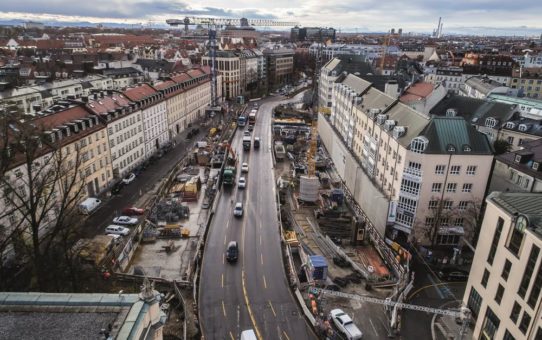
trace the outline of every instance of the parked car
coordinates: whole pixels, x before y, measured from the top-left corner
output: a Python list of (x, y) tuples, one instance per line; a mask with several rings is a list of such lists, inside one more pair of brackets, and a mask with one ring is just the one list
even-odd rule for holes
[(226, 260), (229, 262), (236, 262), (238, 258), (239, 254), (239, 250), (238, 245), (236, 241), (231, 241), (228, 245), (226, 251)]
[(356, 325), (355, 325), (350, 317), (340, 309), (334, 309), (330, 311), (330, 316), (332, 319), (334, 324), (340, 332), (344, 334), (348, 340), (357, 340), (362, 338), (362, 333)]
[(137, 225), (139, 222), (137, 218), (135, 218), (127, 216), (120, 216), (113, 219), (113, 223), (114, 223), (118, 225)]
[(109, 225), (109, 226), (105, 228), (105, 233), (108, 234), (124, 235), (128, 235), (130, 233), (130, 229), (127, 228), (119, 225)]
[(234, 208), (233, 215), (236, 217), (242, 217), (243, 215), (243, 204), (241, 202), (237, 202)]
[(93, 197), (90, 197), (81, 202), (78, 207), (80, 212), (85, 215), (89, 215), (99, 207), (101, 203), (101, 200)]
[(243, 164), (242, 162), (241, 171), (243, 173), (248, 173), (249, 169), (249, 167), (248, 163), (244, 162)]
[(140, 208), (134, 207), (127, 207), (122, 210), (122, 214), (125, 215), (129, 216), (136, 215), (143, 215), (145, 211), (145, 210)]
[(122, 182), (125, 184), (129, 184), (135, 180), (136, 176), (134, 173), (128, 173), (122, 180)]
[(246, 181), (245, 177), (240, 177), (238, 181), (238, 188), (240, 189), (244, 189), (246, 186)]
[(111, 189), (111, 194), (115, 195), (120, 193), (122, 189), (125, 185), (125, 183), (121, 180), (113, 185)]
[(464, 281), (468, 280), (469, 272), (463, 270), (451, 268), (447, 268), (449, 269), (442, 269), (437, 272), (437, 274), (441, 280), (450, 281)]

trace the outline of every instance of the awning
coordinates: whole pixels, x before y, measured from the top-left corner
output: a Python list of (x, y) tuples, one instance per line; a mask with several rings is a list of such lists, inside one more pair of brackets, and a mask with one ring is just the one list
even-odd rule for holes
[(438, 232), (438, 234), (448, 234), (463, 235), (464, 233), (464, 229), (465, 228), (456, 226), (454, 227), (439, 227)]
[(411, 233), (411, 228), (396, 224), (394, 224), (393, 227), (395, 229), (406, 233), (409, 234)]

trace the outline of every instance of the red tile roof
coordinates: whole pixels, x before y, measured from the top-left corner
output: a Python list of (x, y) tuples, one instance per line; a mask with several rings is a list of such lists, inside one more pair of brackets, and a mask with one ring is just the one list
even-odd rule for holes
[(407, 89), (404, 94), (400, 97), (400, 101), (406, 103), (418, 100), (422, 100), (428, 96), (433, 92), (434, 88), (434, 84), (424, 82), (420, 82), (415, 84)]
[(139, 101), (157, 93), (157, 91), (149, 85), (147, 84), (141, 84), (134, 88), (130, 88), (124, 91), (123, 94), (127, 96), (130, 100), (135, 101)]
[(87, 111), (84, 107), (80, 106), (76, 106), (62, 111), (45, 116), (37, 118), (32, 121), (36, 126), (40, 127), (45, 130), (50, 130), (66, 124), (75, 120), (84, 118), (91, 117), (91, 113)]
[(115, 110), (131, 103), (132, 103), (127, 97), (121, 94), (116, 93), (106, 96), (102, 98), (90, 101), (86, 106), (88, 110), (100, 115), (107, 114), (110, 110)]

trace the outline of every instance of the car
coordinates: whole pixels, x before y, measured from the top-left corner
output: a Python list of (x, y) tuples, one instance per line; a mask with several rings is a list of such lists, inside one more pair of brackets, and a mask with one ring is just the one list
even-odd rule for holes
[(130, 233), (130, 229), (127, 228), (119, 225), (109, 225), (109, 226), (105, 228), (105, 234), (126, 235), (127, 235)]
[(258, 149), (260, 146), (260, 137), (255, 137), (253, 143), (255, 149)]
[(241, 189), (245, 189), (246, 187), (246, 181), (245, 177), (240, 177), (238, 181), (238, 188)]
[(243, 136), (247, 136), (250, 137), (251, 135), (250, 131), (244, 131)]
[(119, 194), (124, 186), (125, 186), (125, 183), (121, 180), (113, 185), (111, 189), (111, 194), (114, 195)]
[(234, 208), (233, 215), (236, 217), (242, 217), (243, 215), (243, 204), (241, 202), (237, 202)]
[(467, 281), (467, 280), (469, 276), (469, 272), (462, 270), (458, 269), (454, 269), (448, 268), (450, 269), (443, 269), (438, 271), (437, 274), (440, 279), (446, 281)]
[(248, 163), (244, 162), (243, 162), (241, 166), (241, 172), (244, 173), (248, 173), (249, 169), (249, 167)]
[(129, 216), (136, 215), (143, 215), (145, 211), (145, 210), (140, 208), (134, 207), (127, 207), (122, 210), (122, 214), (125, 215)]
[(239, 252), (238, 243), (235, 241), (231, 241), (228, 245), (226, 251), (226, 260), (229, 262), (236, 262), (238, 258), (239, 254)]
[(330, 311), (330, 316), (334, 324), (340, 332), (344, 334), (348, 340), (357, 340), (362, 338), (362, 333), (356, 325), (354, 324), (352, 319), (345, 313), (340, 309), (334, 309)]
[(136, 218), (131, 217), (127, 216), (120, 216), (113, 219), (113, 223), (119, 225), (135, 225), (139, 223), (139, 220)]
[(122, 182), (125, 184), (129, 184), (135, 180), (136, 176), (134, 173), (128, 173), (122, 180)]
[(253, 131), (254, 127), (254, 125), (249, 124), (248, 126), (248, 130), (249, 132)]

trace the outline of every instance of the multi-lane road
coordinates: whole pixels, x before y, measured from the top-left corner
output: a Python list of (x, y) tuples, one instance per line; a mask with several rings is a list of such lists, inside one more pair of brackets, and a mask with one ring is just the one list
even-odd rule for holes
[[(243, 152), (241, 142), (243, 131), (239, 129), (232, 142), (232, 148), (239, 154), (237, 179), (240, 175), (240, 164), (247, 161), (249, 165), (249, 172), (245, 175), (247, 183), (246, 189), (239, 189), (235, 186), (222, 192), (209, 230), (204, 254), (199, 293), (200, 317), (204, 339), (238, 339), (242, 330), (253, 329), (260, 339), (315, 339), (314, 335), (299, 309), (290, 291), (283, 264), (280, 240), (272, 160), (271, 115), (273, 107), (279, 103), (279, 99), (271, 99), (260, 103), (255, 129), (251, 135), (261, 137), (261, 148)], [(238, 241), (240, 252), (238, 263), (229, 264), (225, 258), (226, 245), (231, 241)], [(233, 217), (233, 209), (236, 202), (243, 202), (245, 210), (242, 218)]]

